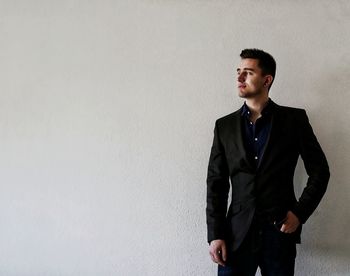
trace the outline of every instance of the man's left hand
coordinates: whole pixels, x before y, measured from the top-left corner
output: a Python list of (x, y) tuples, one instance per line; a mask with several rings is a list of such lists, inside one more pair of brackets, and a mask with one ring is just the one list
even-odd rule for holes
[(288, 211), (285, 222), (283, 224), (280, 230), (281, 232), (286, 233), (293, 233), (297, 229), (300, 224), (300, 222), (298, 218), (293, 212), (289, 211)]

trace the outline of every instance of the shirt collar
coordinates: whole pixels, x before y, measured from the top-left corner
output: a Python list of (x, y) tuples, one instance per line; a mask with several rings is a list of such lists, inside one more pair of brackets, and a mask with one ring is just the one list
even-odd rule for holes
[[(272, 114), (273, 106), (273, 101), (269, 98), (267, 103), (263, 110), (262, 109), (262, 113), (261, 111), (262, 116), (266, 116)], [(251, 112), (249, 108), (246, 103), (245, 101), (241, 109), (241, 116), (250, 117)]]

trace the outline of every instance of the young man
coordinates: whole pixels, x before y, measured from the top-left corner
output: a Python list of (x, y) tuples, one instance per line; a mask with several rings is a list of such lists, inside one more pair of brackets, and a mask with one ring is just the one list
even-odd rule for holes
[[(270, 54), (258, 49), (245, 49), (240, 54), (241, 62), (237, 70), (237, 84), (239, 96), (245, 99), (244, 105), (237, 111), (217, 120), (214, 131), (214, 138), (209, 161), (207, 180), (207, 205), (206, 212), (207, 218), (209, 250), (212, 260), (218, 264), (218, 275), (255, 275), (259, 266), (263, 275), (279, 275), (283, 276), (294, 275), (296, 251), (296, 243), (300, 243), (301, 227), (317, 207), (326, 190), (330, 174), (326, 159), (309, 123), (305, 110), (277, 105), (269, 97), (269, 90), (274, 80), (276, 68), (275, 60)], [(294, 195), (293, 178), (299, 154), (302, 158), (309, 179), (298, 201)], [(232, 189), (232, 200), (227, 213), (228, 195), (231, 181)]]

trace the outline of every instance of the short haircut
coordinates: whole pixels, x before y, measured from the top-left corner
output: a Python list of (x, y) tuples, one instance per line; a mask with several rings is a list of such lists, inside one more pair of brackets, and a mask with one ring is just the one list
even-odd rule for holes
[(254, 48), (250, 49), (245, 49), (241, 51), (240, 57), (243, 59), (249, 58), (258, 60), (258, 65), (261, 69), (263, 75), (271, 75), (273, 78), (273, 80), (269, 88), (270, 88), (275, 78), (276, 68), (276, 63), (274, 58), (269, 53), (265, 52), (262, 50)]

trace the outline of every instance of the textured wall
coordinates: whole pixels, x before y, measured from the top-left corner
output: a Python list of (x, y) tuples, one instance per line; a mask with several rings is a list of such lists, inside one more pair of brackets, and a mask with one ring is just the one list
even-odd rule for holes
[[(102, 0), (80, 1), (0, 0), (0, 275), (215, 275), (216, 266), (211, 263), (207, 250), (205, 216), (206, 172), (215, 119), (239, 108), (243, 101), (236, 96), (234, 76), (240, 50), (246, 47), (259, 47), (274, 54), (279, 69), (270, 95), (277, 103), (307, 108), (310, 120), (329, 160), (332, 175), (328, 192), (317, 211), (304, 227), (303, 244), (298, 248), (297, 275), (350, 275), (350, 220), (348, 215), (350, 192), (349, 108), (350, 60), (350, 5), (348, 1), (151, 1), (108, 1)], [(300, 163), (295, 176), (298, 192), (307, 179)]]

